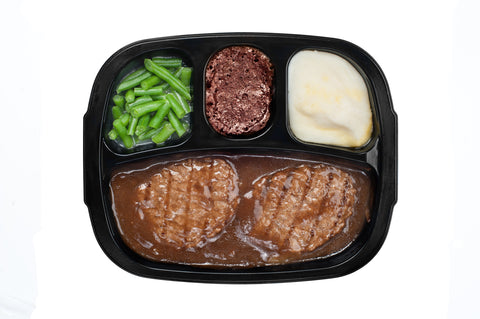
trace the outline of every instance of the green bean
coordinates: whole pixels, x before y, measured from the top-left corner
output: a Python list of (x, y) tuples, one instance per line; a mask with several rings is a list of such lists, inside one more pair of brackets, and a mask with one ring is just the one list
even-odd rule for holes
[(146, 72), (132, 79), (126, 81), (122, 81), (117, 88), (117, 93), (130, 89), (138, 85), (144, 80), (151, 76), (152, 75), (150, 72)]
[(157, 110), (159, 107), (161, 105), (165, 102), (161, 100), (157, 101), (153, 101), (144, 103), (131, 108), (130, 113), (131, 113), (133, 117), (139, 117), (143, 116), (143, 115)]
[[(176, 71), (170, 72), (172, 71), (169, 71), (174, 77), (179, 78), (181, 74), (183, 67), (178, 68)], [(166, 82), (159, 86), (165, 91), (166, 91), (170, 85)]]
[(173, 94), (174, 93), (170, 93), (166, 95), (166, 98), (167, 100), (170, 104), (171, 109), (174, 111), (178, 118), (182, 118), (184, 117), (186, 113), (182, 106), (177, 100)]
[(127, 134), (131, 136), (133, 136), (135, 132), (136, 127), (139, 119), (138, 117), (133, 117), (130, 121), (128, 128)]
[(121, 95), (116, 95), (113, 97), (113, 101), (115, 105), (121, 108), (123, 108), (124, 104), (125, 104), (125, 100), (123, 96)]
[(179, 94), (177, 93), (179, 92), (175, 92), (173, 93), (175, 97), (184, 110), (187, 114), (191, 112), (191, 108), (187, 101)]
[(113, 122), (113, 126), (122, 140), (126, 148), (130, 148), (134, 145), (132, 137), (127, 134), (127, 130), (119, 118)]
[(190, 99), (191, 101), (190, 87), (192, 68), (182, 66), (182, 58), (164, 57), (155, 57), (144, 61), (144, 67), (138, 69), (124, 77), (120, 82), (112, 99), (115, 105), (112, 109), (114, 124), (112, 129), (108, 134), (108, 138), (116, 140), (120, 138), (126, 148), (132, 148), (137, 141), (150, 139), (157, 144), (164, 143), (174, 133), (180, 137), (190, 130), (188, 123), (182, 122), (182, 118), (191, 111)]
[(131, 108), (132, 108), (138, 105), (142, 104), (146, 102), (149, 102), (153, 100), (149, 95), (144, 95), (146, 96), (141, 96), (137, 98), (131, 103), (127, 103), (126, 108), (127, 112), (130, 112)]
[(155, 129), (160, 127), (165, 117), (168, 113), (170, 109), (170, 103), (166, 100), (164, 100), (164, 104), (163, 104), (159, 107), (157, 111), (150, 121), (148, 125), (150, 127), (155, 128)]
[(153, 136), (152, 137), (152, 141), (157, 144), (159, 144), (165, 142), (175, 131), (176, 130), (172, 127), (171, 123), (167, 122), (161, 129), (159, 133)]
[(166, 69), (162, 66), (155, 64), (151, 59), (145, 59), (144, 63), (147, 70), (153, 73), (166, 82), (175, 90), (177, 91), (188, 100), (192, 99), (189, 92), (180, 80), (175, 77)]
[(122, 81), (123, 82), (133, 79), (143, 74), (148, 71), (143, 67), (141, 67), (141, 68), (126, 76)]
[(181, 122), (176, 116), (174, 112), (170, 111), (169, 110), (168, 117), (169, 121), (177, 133), (177, 134), (180, 138), (186, 131)]
[(126, 102), (130, 103), (134, 101), (135, 99), (135, 94), (133, 89), (129, 89), (125, 94), (125, 98)]
[(136, 135), (138, 136), (147, 131), (149, 122), (150, 122), (151, 116), (148, 112), (147, 114), (146, 114), (139, 118), (137, 126), (135, 132)]
[(188, 67), (184, 67), (181, 72), (180, 79), (181, 82), (188, 88), (190, 85), (192, 70), (192, 68)]
[(155, 135), (156, 135), (161, 131), (163, 127), (167, 122), (164, 122), (162, 126), (161, 124), (161, 127), (156, 129), (151, 129), (145, 132), (138, 136), (138, 139), (141, 140), (145, 140), (150, 139)]
[(166, 68), (176, 67), (180, 67), (182, 64), (182, 59), (178, 58), (164, 57), (155, 57), (151, 60), (156, 64), (162, 66)]
[(136, 96), (153, 95), (159, 95), (163, 94), (163, 89), (159, 86), (155, 86), (157, 87), (153, 87), (147, 90), (145, 90), (141, 88), (134, 88), (134, 93)]
[(125, 113), (121, 115), (119, 119), (120, 121), (123, 125), (125, 127), (127, 126), (130, 120), (130, 114), (126, 113)]
[(166, 98), (167, 97), (163, 94), (161, 95), (153, 95), (150, 97), (154, 100), (165, 100)]
[(121, 117), (123, 113), (120, 107), (118, 106), (114, 106), (112, 107), (112, 111), (113, 119), (115, 120), (119, 118), (120, 118), (120, 115)]
[(117, 139), (118, 136), (118, 132), (114, 129), (112, 129), (108, 134), (109, 139), (113, 140)]
[(144, 80), (140, 83), (141, 88), (145, 90), (147, 90), (154, 86), (162, 81), (160, 78), (155, 75), (153, 75), (148, 78)]

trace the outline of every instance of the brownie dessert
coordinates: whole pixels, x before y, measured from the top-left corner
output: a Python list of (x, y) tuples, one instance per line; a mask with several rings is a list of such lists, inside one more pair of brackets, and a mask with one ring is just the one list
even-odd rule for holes
[(272, 99), (273, 66), (268, 57), (258, 49), (247, 46), (230, 46), (216, 53), (209, 61), (206, 71), (206, 116), (210, 124), (218, 133), (228, 136), (234, 136), (249, 135), (259, 131), (265, 127), (270, 117), (271, 112), (270, 107)]

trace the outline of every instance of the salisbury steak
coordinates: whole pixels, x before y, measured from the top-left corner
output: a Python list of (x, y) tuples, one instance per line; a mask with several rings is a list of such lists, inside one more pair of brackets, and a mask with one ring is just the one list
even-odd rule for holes
[(206, 105), (205, 110), (207, 119), (213, 128), (220, 134), (237, 136), (255, 133), (264, 128), (271, 115), (270, 107), (272, 96), (273, 66), (267, 56), (258, 49), (247, 46), (233, 46), (224, 49), (215, 54), (210, 60), (206, 69)]
[(352, 215), (356, 194), (352, 176), (346, 172), (331, 166), (318, 165), (312, 166), (302, 165), (296, 168), (284, 169), (270, 175), (261, 178), (253, 184), (253, 198), (255, 198), (255, 212), (256, 222), (251, 230), (250, 235), (262, 240), (270, 241), (280, 249), (293, 252), (313, 251), (339, 232), (345, 227), (346, 219)]
[(239, 201), (237, 174), (233, 167), (226, 161), (222, 159), (189, 159), (166, 166), (151, 178), (148, 182), (140, 185), (137, 189), (138, 201), (136, 210), (152, 223), (156, 239), (172, 244), (178, 248), (202, 246), (208, 239), (217, 236), (232, 218)]

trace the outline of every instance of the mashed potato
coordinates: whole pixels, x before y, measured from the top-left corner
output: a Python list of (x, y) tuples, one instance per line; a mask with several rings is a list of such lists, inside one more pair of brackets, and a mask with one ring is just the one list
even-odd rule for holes
[(343, 58), (335, 54), (311, 50), (304, 50), (299, 52), (291, 59), (288, 70), (288, 105), (289, 123), (291, 130), (296, 137), (302, 141), (348, 147), (356, 147), (364, 145), (370, 138), (372, 131), (372, 115), (367, 88), (363, 78), (352, 64)]

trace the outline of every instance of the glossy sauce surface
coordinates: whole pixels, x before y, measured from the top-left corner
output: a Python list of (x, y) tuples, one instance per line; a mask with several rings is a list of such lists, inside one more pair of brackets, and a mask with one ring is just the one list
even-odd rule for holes
[[(334, 254), (348, 247), (358, 236), (368, 221), (374, 192), (371, 178), (366, 170), (351, 167), (335, 165), (318, 156), (306, 154), (287, 153), (274, 156), (262, 154), (243, 155), (232, 153), (187, 153), (163, 157), (159, 160), (128, 164), (117, 168), (112, 174), (110, 186), (113, 212), (122, 238), (126, 245), (139, 255), (154, 261), (210, 267), (250, 267), (280, 264), (316, 259)], [(259, 239), (251, 235), (252, 228), (259, 218), (254, 214), (258, 209), (258, 200), (252, 195), (254, 184), (263, 177), (283, 170), (320, 164), (348, 173), (352, 178), (355, 195), (352, 213), (341, 230), (322, 245), (312, 251), (296, 252), (280, 248), (271, 241)], [(238, 176), (238, 203), (234, 216), (225, 223), (225, 227), (215, 236), (211, 238), (204, 237), (201, 244), (193, 247), (189, 245), (180, 245), (174, 242), (159, 238), (157, 226), (142, 212), (137, 190), (150, 182), (153, 176), (162, 172), (168, 171), (172, 164), (185, 162), (185, 160), (204, 161), (220, 160), (230, 164)]]

